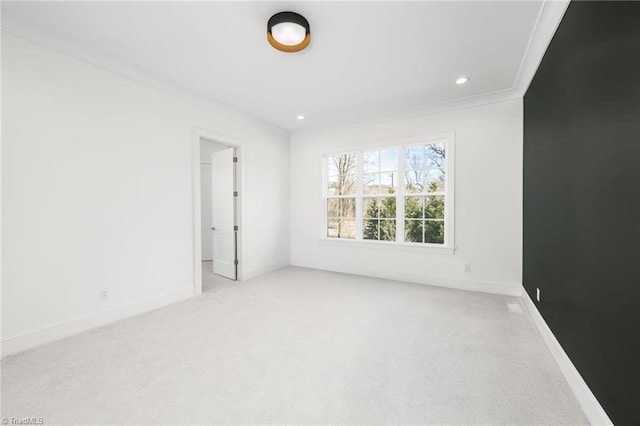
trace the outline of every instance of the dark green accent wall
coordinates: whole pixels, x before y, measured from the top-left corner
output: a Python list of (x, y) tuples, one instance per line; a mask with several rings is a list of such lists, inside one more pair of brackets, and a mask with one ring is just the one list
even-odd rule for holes
[(538, 287), (541, 291), (541, 302), (536, 305), (555, 335), (607, 413), (615, 424), (640, 424), (640, 2), (574, 2), (570, 5), (524, 98), (524, 165), (523, 284), (533, 301)]

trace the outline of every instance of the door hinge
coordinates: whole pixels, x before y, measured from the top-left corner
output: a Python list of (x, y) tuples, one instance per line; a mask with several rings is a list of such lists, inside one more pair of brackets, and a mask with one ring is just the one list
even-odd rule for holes
[(236, 226), (238, 225), (234, 226), (234, 231), (238, 231), (238, 226)]
[(235, 261), (234, 259), (234, 264), (237, 266), (239, 262), (238, 262), (237, 258)]
[(233, 159), (233, 163), (238, 163), (238, 157), (234, 156)]
[(238, 192), (236, 191), (234, 191), (233, 194), (234, 197), (238, 197)]

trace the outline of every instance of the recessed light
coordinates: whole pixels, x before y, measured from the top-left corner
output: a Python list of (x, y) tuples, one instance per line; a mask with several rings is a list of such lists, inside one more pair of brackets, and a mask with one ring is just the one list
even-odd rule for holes
[(299, 120), (304, 120), (305, 117), (302, 115), (298, 115), (296, 118)]
[(458, 85), (461, 85), (466, 83), (470, 80), (469, 79), (468, 77), (460, 77), (454, 82)]

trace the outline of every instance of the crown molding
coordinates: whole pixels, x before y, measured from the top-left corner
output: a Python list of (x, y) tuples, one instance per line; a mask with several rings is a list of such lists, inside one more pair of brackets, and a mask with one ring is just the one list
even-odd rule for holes
[(62, 42), (52, 39), (45, 45), (33, 40), (41, 39), (37, 29), (25, 27), (15, 20), (11, 20), (5, 15), (3, 19), (3, 32), (117, 75), (147, 87), (153, 88), (175, 97), (205, 108), (224, 116), (242, 121), (252, 126), (284, 138), (328, 133), (387, 122), (402, 120), (459, 109), (467, 108), (524, 97), (526, 92), (563, 17), (571, 0), (543, 0), (524, 55), (512, 87), (488, 93), (423, 105), (398, 111), (380, 114), (356, 121), (344, 122), (298, 130), (288, 130), (270, 122), (233, 107), (185, 89), (174, 83), (126, 65), (76, 49), (72, 50)]
[(292, 131), (290, 137), (303, 137), (330, 133), (385, 123), (406, 120), (418, 117), (461, 109), (465, 109), (500, 102), (523, 98), (521, 94), (512, 89), (505, 89), (483, 94), (430, 104), (423, 105), (418, 107), (378, 115), (362, 120), (348, 122), (306, 130)]
[[(289, 138), (290, 134), (288, 130), (225, 104), (194, 93), (184, 89), (173, 83), (149, 73), (113, 61), (66, 46), (57, 40), (48, 39), (52, 41), (46, 45), (33, 40), (40, 38), (33, 36), (31, 28), (24, 27), (18, 23), (12, 21), (8, 22), (4, 21), (2, 27), (2, 33), (18, 38), (38, 46), (119, 76), (143, 86), (158, 90), (173, 97), (186, 101), (227, 117), (242, 121), (254, 127), (281, 137)], [(31, 33), (31, 37), (23, 35)]]
[(541, 7), (524, 55), (517, 75), (512, 88), (523, 97), (535, 75), (538, 68), (551, 41), (569, 5), (570, 0), (545, 0)]
[(541, 6), (513, 85), (509, 88), (488, 93), (431, 104), (374, 117), (364, 120), (348, 123), (339, 123), (334, 125), (296, 131), (291, 131), (291, 137), (300, 137), (331, 133), (339, 131), (387, 122), (396, 121), (459, 109), (470, 108), (487, 104), (523, 98), (566, 11), (571, 0), (544, 0)]

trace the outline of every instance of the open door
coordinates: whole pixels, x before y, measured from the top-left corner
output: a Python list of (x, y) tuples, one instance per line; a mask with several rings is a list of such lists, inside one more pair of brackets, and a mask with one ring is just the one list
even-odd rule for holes
[(237, 279), (237, 231), (235, 217), (237, 193), (235, 187), (235, 147), (212, 153), (212, 215), (213, 247), (213, 273), (235, 280)]
[(212, 220), (212, 171), (211, 158), (206, 158), (207, 163), (200, 163), (201, 187), (201, 237), (202, 243), (201, 260), (205, 262), (213, 260), (212, 229), (213, 225)]

